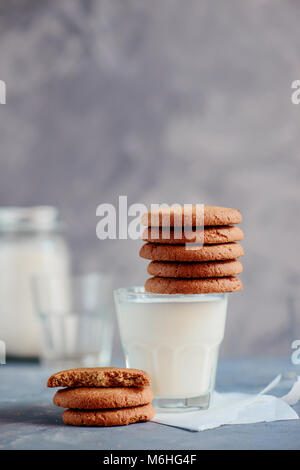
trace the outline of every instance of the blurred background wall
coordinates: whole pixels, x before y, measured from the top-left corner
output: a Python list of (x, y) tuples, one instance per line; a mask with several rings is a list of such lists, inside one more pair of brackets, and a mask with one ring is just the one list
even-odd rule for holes
[(299, 153), (300, 131), (300, 108), (291, 103), (291, 81), (300, 78), (300, 4), (295, 1), (259, 0), (217, 2), (192, 0), (185, 2), (181, 0), (2, 0), (0, 6), (0, 78), (7, 83), (7, 104), (0, 106), (0, 205), (52, 204), (59, 207), (68, 224), (76, 270), (101, 269), (112, 272), (116, 286), (144, 283), (147, 262), (138, 258), (139, 241), (99, 241), (96, 237), (96, 206), (102, 202), (117, 203), (119, 195), (128, 195), (128, 203), (175, 202), (185, 203), (198, 202), (240, 208), (244, 217), (244, 292), (232, 295), (223, 354), (290, 354), (290, 342), (295, 338), (289, 305), (299, 289), (300, 174)]

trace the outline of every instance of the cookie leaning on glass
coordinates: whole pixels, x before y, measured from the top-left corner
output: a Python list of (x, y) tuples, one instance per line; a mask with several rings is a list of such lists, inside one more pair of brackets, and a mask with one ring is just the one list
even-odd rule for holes
[(112, 367), (99, 367), (97, 368), (85, 368), (71, 369), (59, 372), (51, 376), (47, 382), (47, 387), (67, 387), (56, 392), (53, 399), (55, 405), (67, 408), (62, 415), (64, 423), (79, 426), (115, 426), (147, 421), (153, 418), (155, 412), (151, 402), (153, 398), (153, 394), (150, 388), (150, 376), (143, 370)]
[(204, 225), (203, 227), (196, 226), (197, 220), (197, 206), (171, 207), (154, 211), (150, 211), (142, 216), (142, 222), (146, 227), (141, 238), (147, 242), (140, 248), (140, 256), (151, 261), (148, 267), (148, 273), (152, 275), (145, 283), (145, 291), (162, 294), (189, 294), (216, 293), (240, 291), (243, 287), (242, 282), (236, 275), (242, 273), (242, 264), (236, 259), (244, 255), (244, 251), (239, 242), (244, 236), (242, 230), (235, 225), (242, 221), (241, 213), (236, 209), (213, 206), (203, 206), (203, 219)]

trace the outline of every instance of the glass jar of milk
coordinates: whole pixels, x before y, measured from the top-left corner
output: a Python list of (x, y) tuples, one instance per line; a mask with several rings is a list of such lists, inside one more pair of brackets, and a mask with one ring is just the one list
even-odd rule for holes
[(214, 387), (219, 348), (224, 336), (227, 307), (227, 294), (199, 294), (183, 295), (153, 294), (147, 293), (140, 287), (125, 289), (118, 289), (115, 293), (115, 300), (119, 327), (126, 360), (127, 367), (147, 370), (151, 378), (151, 387), (155, 396), (155, 407), (167, 410), (206, 409), (209, 405), (210, 400)]
[(28, 208), (10, 207), (0, 207), (0, 267), (1, 271), (0, 282), (0, 339), (6, 343), (6, 353), (8, 357), (31, 358), (40, 356), (40, 339), (38, 317), (35, 311), (32, 296), (32, 278), (36, 276), (68, 275), (70, 267), (70, 260), (69, 251), (62, 232), (62, 225), (57, 209), (49, 206), (27, 207)]

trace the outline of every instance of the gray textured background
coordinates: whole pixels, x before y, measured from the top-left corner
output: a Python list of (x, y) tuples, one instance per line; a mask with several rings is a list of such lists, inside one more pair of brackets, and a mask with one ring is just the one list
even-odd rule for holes
[(244, 216), (243, 228), (246, 234), (243, 280), (246, 288), (243, 293), (231, 295), (229, 317), (224, 350), (228, 354), (290, 354), (290, 341), (298, 336), (292, 321), (289, 300), (297, 292), (300, 280), (299, 265), (300, 196), (299, 175), (300, 107), (291, 104), (291, 81), (300, 78), (300, 4), (295, 1), (258, 0), (217, 2), (192, 0), (50, 0), (2, 0), (0, 7), (0, 78), (7, 82), (7, 105), (0, 105), (0, 205), (25, 205), (46, 203), (59, 206), (69, 225), (70, 241), (75, 254), (77, 267), (106, 269), (114, 274), (115, 285), (142, 284), (146, 276), (146, 262), (138, 259), (139, 242), (130, 241), (98, 241), (95, 234), (97, 205), (102, 202), (116, 203), (119, 194), (127, 194), (130, 202), (199, 202), (240, 208)]

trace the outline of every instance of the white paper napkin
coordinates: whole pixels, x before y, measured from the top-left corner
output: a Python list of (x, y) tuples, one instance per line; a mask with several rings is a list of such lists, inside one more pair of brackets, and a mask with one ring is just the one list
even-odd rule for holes
[(281, 375), (279, 375), (264, 389), (258, 395), (252, 395), (241, 393), (222, 393), (214, 392), (210, 409), (201, 411), (173, 412), (161, 412), (156, 414), (152, 421), (162, 424), (187, 429), (193, 431), (201, 431), (218, 427), (227, 424), (240, 424), (264, 422), (298, 419), (298, 414), (291, 408), (290, 404), (296, 404), (300, 398), (300, 377), (293, 386), (290, 392), (282, 398), (278, 398), (271, 395), (266, 395), (281, 381)]

